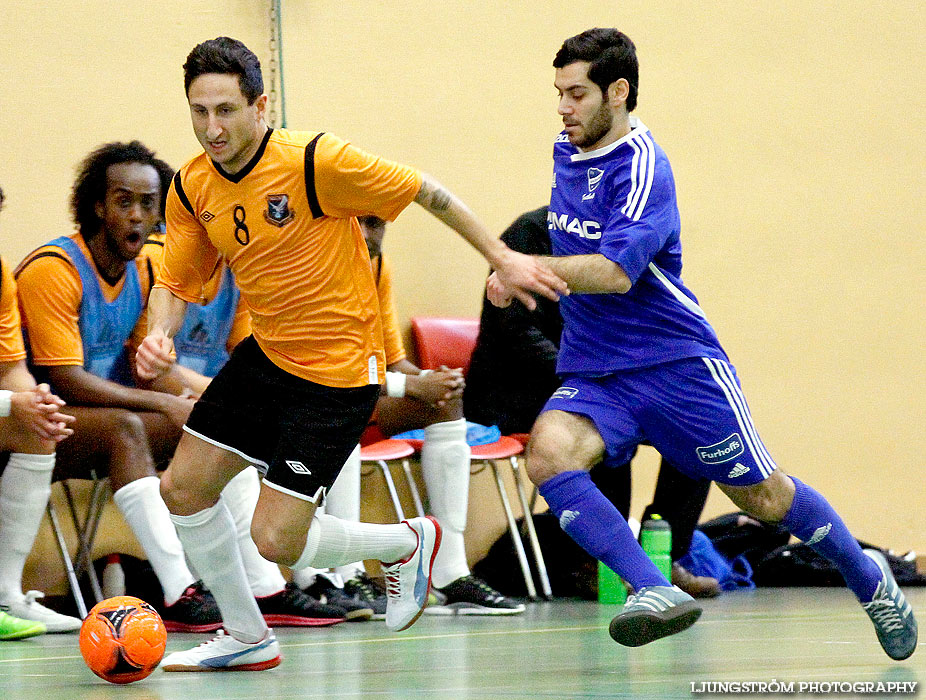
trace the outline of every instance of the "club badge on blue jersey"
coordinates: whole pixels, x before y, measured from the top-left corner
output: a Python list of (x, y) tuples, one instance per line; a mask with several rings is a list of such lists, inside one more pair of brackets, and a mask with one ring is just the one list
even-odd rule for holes
[(601, 169), (592, 167), (588, 169), (587, 173), (588, 185), (588, 192), (582, 195), (582, 201), (587, 201), (594, 198), (596, 189), (602, 178), (605, 171)]

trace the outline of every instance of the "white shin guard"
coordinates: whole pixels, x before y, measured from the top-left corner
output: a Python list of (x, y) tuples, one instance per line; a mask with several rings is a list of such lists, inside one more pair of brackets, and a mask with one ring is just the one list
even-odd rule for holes
[(250, 587), (254, 595), (260, 597), (275, 594), (284, 589), (286, 582), (277, 564), (264, 559), (260, 554), (251, 536), (251, 525), (260, 490), (260, 483), (256, 468), (249, 466), (243, 470), (226, 485), (221, 495), (234, 519), (238, 546)]
[(160, 494), (158, 476), (149, 476), (130, 482), (114, 493), (113, 498), (117, 506), (142, 547), (163, 588), (166, 604), (171, 604), (177, 600), (187, 587), (194, 583), (195, 579), (186, 563), (183, 548), (171, 523), (169, 512)]
[(431, 514), (437, 518), (443, 529), (442, 544), (435, 560), (432, 575), (435, 587), (443, 587), (455, 580), (470, 573), (466, 559), (464, 536), (467, 516), (470, 475), (470, 449), (466, 441), (466, 423), (464, 419), (429, 425), (425, 427), (425, 437), (421, 457), (422, 472), (427, 489)]
[(292, 568), (301, 569), (310, 566), (320, 569), (340, 566), (366, 559), (374, 559), (385, 562), (397, 561), (409, 555), (417, 545), (417, 538), (413, 530), (404, 524), (388, 525), (351, 522), (325, 514), (316, 514), (308, 533), (306, 546)]
[(234, 520), (224, 501), (220, 499), (215, 505), (189, 516), (170, 515), (179, 537), (193, 565), (202, 575), (203, 582), (215, 598), (221, 612), (225, 629), (237, 639), (247, 643), (253, 643), (263, 639), (268, 629), (249, 586), (238, 546)]
[(55, 462), (55, 455), (12, 453), (0, 481), (0, 568), (0, 603), (7, 603), (9, 598), (22, 596), (21, 582), (24, 565), (30, 553), (51, 493), (50, 483)]

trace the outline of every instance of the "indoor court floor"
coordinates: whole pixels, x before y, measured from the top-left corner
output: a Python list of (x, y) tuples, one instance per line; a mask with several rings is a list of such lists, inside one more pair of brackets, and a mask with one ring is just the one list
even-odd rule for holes
[[(513, 617), (423, 617), (411, 629), (391, 635), (382, 622), (344, 623), (327, 629), (278, 629), (284, 660), (277, 669), (254, 673), (167, 673), (157, 670), (145, 680), (128, 686), (115, 686), (95, 677), (82, 663), (75, 635), (48, 635), (19, 642), (0, 642), (0, 700), (66, 700), (120, 698), (126, 700), (214, 700), (314, 698), (365, 698), (407, 700), (501, 700), (617, 698), (640, 699), (718, 697), (724, 693), (703, 692), (711, 683), (740, 682), (793, 683), (794, 693), (763, 694), (758, 697), (822, 697), (797, 692), (800, 682), (843, 683), (901, 683), (919, 693), (926, 678), (925, 644), (906, 662), (892, 662), (881, 650), (869, 621), (847, 590), (831, 588), (769, 589), (729, 593), (706, 603), (701, 620), (685, 633), (635, 649), (620, 647), (609, 638), (606, 626), (619, 607), (587, 602), (561, 601), (530, 604), (525, 614)], [(906, 592), (922, 622), (926, 617), (926, 588), (909, 588)], [(168, 652), (206, 640), (205, 635), (175, 634), (168, 638)], [(910, 692), (876, 695), (832, 694), (836, 697), (915, 697)]]

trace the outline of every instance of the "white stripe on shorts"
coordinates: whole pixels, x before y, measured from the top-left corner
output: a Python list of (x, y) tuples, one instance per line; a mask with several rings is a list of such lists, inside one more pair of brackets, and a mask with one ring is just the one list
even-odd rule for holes
[(320, 486), (312, 497), (276, 484), (265, 478), (261, 482), (268, 487), (296, 498), (302, 500), (318, 505), (322, 502), (323, 497), (325, 496), (326, 490), (324, 486)]
[(716, 365), (725, 379), (732, 392), (746, 419), (748, 428), (750, 429), (756, 446), (764, 457), (771, 470), (775, 469), (776, 465), (770, 454), (759, 437), (758, 432), (754, 425), (745, 397), (736, 381), (731, 368), (729, 364), (719, 360), (715, 360)]
[(239, 456), (253, 465), (262, 473), (266, 473), (269, 466), (266, 462), (249, 456), (238, 450), (232, 447), (219, 442), (200, 433), (189, 428), (185, 425), (183, 428), (184, 431), (208, 443)]
[(768, 477), (776, 467), (774, 462), (759, 437), (754, 425), (745, 400), (733, 376), (732, 372), (725, 362), (714, 358), (702, 358), (714, 379), (723, 391), (743, 433), (743, 438), (763, 476)]

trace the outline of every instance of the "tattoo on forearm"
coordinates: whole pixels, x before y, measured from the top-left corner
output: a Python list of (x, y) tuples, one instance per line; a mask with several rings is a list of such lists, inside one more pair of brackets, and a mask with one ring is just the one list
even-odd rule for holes
[(452, 197), (449, 192), (441, 188), (437, 188), (433, 193), (431, 197), (430, 208), (435, 211), (446, 211), (450, 206)]
[(452, 197), (450, 193), (439, 186), (432, 185), (426, 182), (422, 186), (416, 199), (419, 203), (435, 212), (443, 212), (450, 208)]

